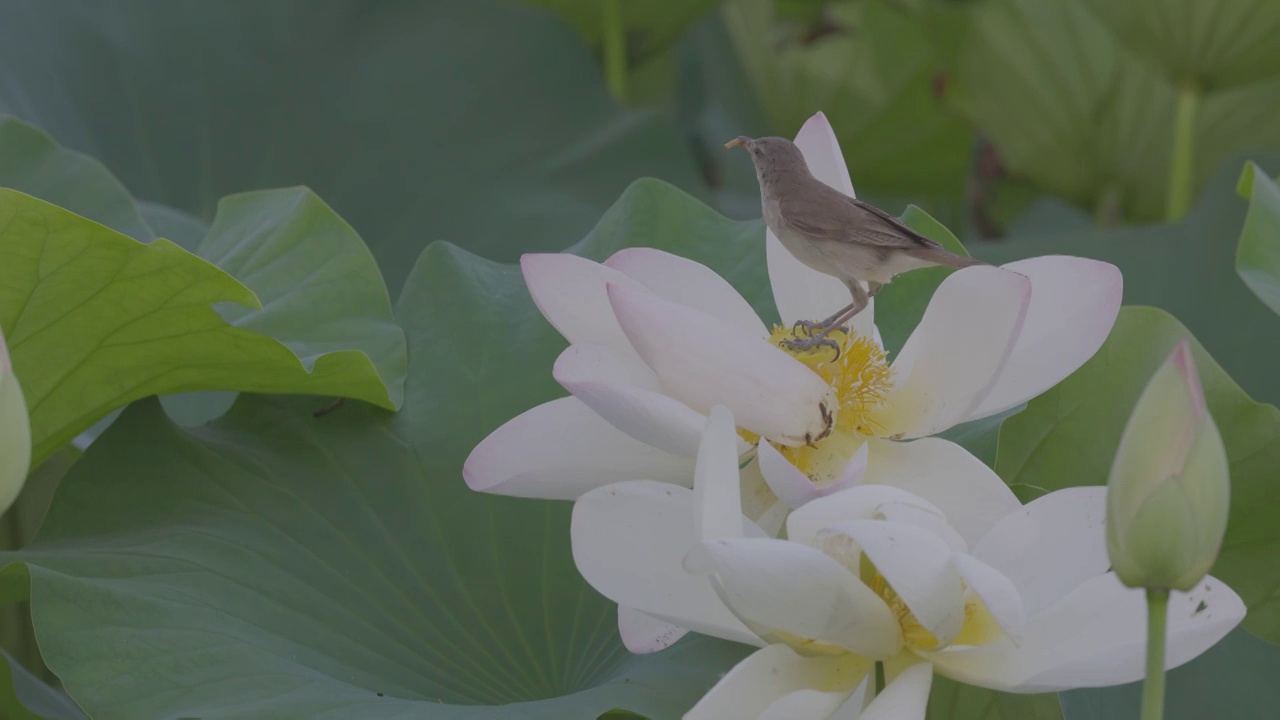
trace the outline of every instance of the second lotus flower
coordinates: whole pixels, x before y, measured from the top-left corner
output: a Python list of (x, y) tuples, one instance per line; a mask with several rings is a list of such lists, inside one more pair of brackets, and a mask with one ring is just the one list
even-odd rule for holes
[[(746, 717), (809, 720), (832, 718), (923, 718), (934, 672), (979, 687), (1026, 693), (1127, 683), (1143, 676), (1145, 642), (1143, 593), (1125, 588), (1109, 570), (1104, 529), (1106, 487), (1061, 489), (1022, 507), (991, 471), (954, 477), (943, 469), (910, 479), (915, 489), (937, 488), (934, 503), (900, 485), (859, 485), (811, 502), (788, 516), (786, 540), (771, 538), (741, 513), (734, 419), (718, 406), (710, 412), (692, 490), (652, 481), (621, 482), (590, 491), (575, 504), (572, 525), (573, 556), (584, 577), (605, 596), (680, 630), (689, 630), (762, 647), (735, 667), (685, 716), (687, 720)], [(1222, 638), (1245, 615), (1242, 600), (1220, 581), (1208, 578), (1171, 602), (1167, 665), (1173, 667), (1192, 659)], [(984, 528), (967, 519), (966, 495), (1007, 496), (1007, 513)], [(875, 697), (868, 680), (876, 661), (884, 664), (887, 687)]]

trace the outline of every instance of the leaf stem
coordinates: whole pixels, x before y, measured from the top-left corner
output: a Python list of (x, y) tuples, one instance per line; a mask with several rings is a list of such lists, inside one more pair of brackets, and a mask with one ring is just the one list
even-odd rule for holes
[(607, 84), (614, 95), (620, 102), (626, 102), (628, 73), (626, 39), (625, 28), (622, 13), (622, 0), (601, 0), (603, 16), (604, 65)]
[(1179, 86), (1174, 125), (1174, 133), (1170, 171), (1170, 181), (1167, 199), (1166, 220), (1173, 221), (1181, 219), (1186, 213), (1190, 205), (1193, 180), (1195, 128), (1199, 96), (1199, 90), (1194, 84), (1186, 83)]
[(1165, 675), (1164, 664), (1167, 627), (1167, 616), (1169, 593), (1167, 589), (1147, 588), (1148, 617), (1148, 641), (1146, 661), (1146, 676), (1143, 688), (1141, 712), (1141, 720), (1160, 720), (1163, 716), (1163, 707), (1165, 691)]

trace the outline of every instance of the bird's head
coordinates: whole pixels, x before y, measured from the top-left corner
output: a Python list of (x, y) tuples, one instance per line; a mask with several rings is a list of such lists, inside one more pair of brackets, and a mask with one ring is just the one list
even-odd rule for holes
[(758, 170), (784, 170), (796, 167), (808, 169), (800, 149), (790, 140), (782, 137), (768, 137), (752, 138), (745, 136), (738, 136), (725, 144), (725, 148), (743, 147), (750, 155)]

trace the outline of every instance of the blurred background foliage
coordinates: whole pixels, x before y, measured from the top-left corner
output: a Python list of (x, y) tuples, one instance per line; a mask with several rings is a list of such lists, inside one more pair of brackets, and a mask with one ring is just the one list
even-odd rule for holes
[[(0, 113), (32, 124), (60, 145), (11, 123), (0, 126), (0, 185), (18, 187), (147, 242), (161, 235), (193, 250), (210, 228), (220, 197), (242, 191), (306, 184), (333, 207), (370, 246), (394, 299), (425, 246), (442, 239), (493, 261), (511, 262), (524, 252), (561, 250), (584, 238), (636, 178), (656, 176), (738, 221), (760, 218), (758, 190), (748, 157), (720, 146), (735, 134), (792, 136), (812, 113), (824, 111), (838, 134), (858, 195), (898, 215), (914, 204), (950, 227), (976, 256), (996, 262), (1045, 253), (1081, 254), (1114, 262), (1126, 273), (1126, 303), (1161, 306), (1182, 322), (1251, 398), (1266, 403), (1280, 402), (1280, 320), (1249, 288), (1273, 304), (1280, 262), (1253, 244), (1242, 254), (1248, 287), (1236, 272), (1236, 244), (1248, 216), (1253, 239), (1266, 243), (1265, 222), (1235, 190), (1243, 166), (1252, 159), (1245, 190), (1267, 187), (1280, 168), (1280, 3), (1250, 0), (441, 0), (419, 3), (301, 0), (205, 2), (13, 0), (0, 23)], [(1013, 705), (940, 682), (930, 717), (1132, 717), (1133, 690), (1085, 691)], [(80, 453), (66, 448), (35, 473), (20, 503), (0, 520), (0, 548), (20, 548), (34, 536), (60, 478)], [(0, 716), (27, 717), (3, 693), (4, 686), (54, 677), (43, 667), (23, 602), (0, 613), (3, 645), (17, 664), (0, 687)], [(1280, 654), (1272, 644), (1238, 631), (1201, 666), (1279, 667)], [(1173, 692), (1197, 692), (1250, 674), (1193, 672), (1189, 665)], [(1265, 682), (1232, 685), (1251, 712), (1275, 707)]]

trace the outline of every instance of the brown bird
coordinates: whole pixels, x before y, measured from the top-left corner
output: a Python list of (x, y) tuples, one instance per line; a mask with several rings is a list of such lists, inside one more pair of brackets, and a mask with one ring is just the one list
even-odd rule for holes
[(808, 267), (843, 281), (852, 295), (852, 303), (821, 322), (798, 321), (795, 327), (807, 329), (809, 338), (784, 340), (785, 347), (801, 351), (824, 345), (835, 348), (838, 356), (840, 347), (826, 336), (862, 311), (876, 293), (896, 275), (914, 269), (935, 266), (964, 267), (988, 263), (947, 251), (938, 243), (918, 233), (888, 213), (872, 205), (845, 195), (812, 176), (800, 149), (791, 141), (780, 137), (751, 138), (741, 135), (725, 144), (726, 149), (742, 145), (752, 156), (759, 184), (765, 222), (789, 252)]

